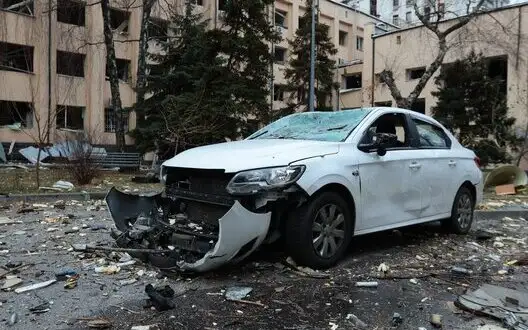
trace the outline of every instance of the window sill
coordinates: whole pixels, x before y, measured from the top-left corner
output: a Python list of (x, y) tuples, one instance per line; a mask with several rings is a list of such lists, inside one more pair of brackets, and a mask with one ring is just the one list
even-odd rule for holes
[(60, 77), (69, 78), (80, 79), (84, 80), (85, 79), (84, 75), (83, 77), (78, 76), (74, 76), (63, 74), (61, 74), (57, 73), (57, 76)]
[(82, 132), (85, 130), (83, 129), (78, 129), (62, 128), (58, 128), (58, 130), (68, 132)]
[(12, 13), (14, 14), (23, 16), (28, 17), (34, 19), (36, 19), (35, 15), (28, 14), (15, 11), (9, 10), (3, 9), (5, 8), (0, 8), (0, 12)]
[(340, 89), (339, 92), (342, 93), (346, 93), (351, 92), (360, 91), (363, 89), (361, 88), (351, 88), (349, 89)]
[(25, 74), (32, 75), (36, 75), (35, 72), (29, 71), (27, 71), (19, 69), (8, 67), (3, 66), (5, 67), (0, 66), (0, 72), (12, 72)]

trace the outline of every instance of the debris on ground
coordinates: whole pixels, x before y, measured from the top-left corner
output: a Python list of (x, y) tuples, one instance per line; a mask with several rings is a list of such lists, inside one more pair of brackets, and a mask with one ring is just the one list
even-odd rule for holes
[(46, 287), (56, 282), (57, 281), (56, 279), (52, 279), (44, 282), (37, 283), (27, 286), (15, 289), (14, 291), (17, 293), (21, 293), (29, 291), (31, 291)]
[(402, 316), (398, 313), (395, 312), (393, 315), (392, 320), (392, 324), (393, 326), (397, 326), (401, 324), (403, 321), (403, 320)]
[(464, 295), (459, 296), (455, 303), (458, 307), (474, 313), (484, 314), (496, 319), (502, 320), (504, 324), (516, 330), (523, 330), (528, 329), (528, 290), (525, 288), (519, 290), (488, 284), (484, 284), (476, 290)]
[(48, 312), (50, 309), (50, 304), (49, 302), (45, 302), (45, 303), (40, 304), (30, 308), (29, 309), (30, 312), (37, 314)]
[(374, 281), (370, 282), (356, 282), (355, 285), (357, 287), (376, 287), (378, 286), (378, 282)]
[(12, 288), (22, 283), (24, 281), (16, 276), (7, 276), (5, 281), (2, 287), (1, 286), (1, 290), (7, 290)]
[(433, 326), (437, 328), (441, 328), (442, 326), (442, 315), (438, 314), (432, 314), (431, 317), (430, 322)]
[(160, 287), (155, 287), (151, 284), (149, 284), (145, 287), (145, 291), (149, 298), (147, 301), (146, 307), (154, 307), (157, 311), (162, 311), (175, 308), (175, 305), (172, 299), (173, 299), (175, 292), (171, 287), (167, 285)]
[(354, 329), (365, 329), (368, 327), (366, 323), (361, 320), (355, 315), (350, 313), (351, 314), (347, 314), (346, 319), (347, 320), (350, 322)]
[(112, 326), (112, 324), (108, 319), (104, 318), (96, 318), (98, 319), (93, 319), (88, 321), (87, 324), (89, 328), (101, 329), (105, 329), (113, 327)]
[(242, 287), (234, 286), (236, 287), (231, 287), (226, 289), (225, 295), (226, 299), (231, 300), (241, 300), (245, 298), (253, 289), (250, 287)]

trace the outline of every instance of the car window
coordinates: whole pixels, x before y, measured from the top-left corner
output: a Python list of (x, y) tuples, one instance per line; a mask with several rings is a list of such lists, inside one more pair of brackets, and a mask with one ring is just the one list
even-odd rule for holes
[(449, 138), (443, 130), (439, 127), (430, 123), (414, 118), (413, 121), (416, 126), (420, 139), (420, 147), (431, 148), (450, 148), (450, 142)]
[(361, 141), (360, 144), (370, 144), (374, 143), (373, 138), (376, 133), (384, 133), (393, 134), (397, 136), (397, 140), (394, 146), (390, 147), (393, 148), (410, 147), (410, 135), (406, 123), (404, 114), (392, 113), (389, 114), (385, 114), (376, 119), (374, 123), (368, 128)]

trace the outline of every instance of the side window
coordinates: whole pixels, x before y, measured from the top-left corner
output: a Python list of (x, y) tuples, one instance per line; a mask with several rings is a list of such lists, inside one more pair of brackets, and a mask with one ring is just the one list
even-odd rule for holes
[(420, 139), (420, 148), (450, 148), (451, 144), (449, 137), (445, 133), (442, 129), (434, 125), (424, 121), (414, 118), (413, 121), (416, 126)]
[(381, 116), (368, 128), (363, 137), (360, 144), (373, 144), (373, 138), (376, 133), (380, 133), (391, 134), (396, 135), (397, 139), (396, 143), (390, 148), (402, 148), (410, 146), (410, 136), (404, 115), (397, 113), (389, 113)]

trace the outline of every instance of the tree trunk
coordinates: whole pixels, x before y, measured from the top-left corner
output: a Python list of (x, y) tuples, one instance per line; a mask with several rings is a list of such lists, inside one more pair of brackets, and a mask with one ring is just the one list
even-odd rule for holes
[(40, 188), (40, 158), (42, 149), (40, 145), (39, 146), (37, 156), (36, 165), (35, 169), (36, 177), (37, 188)]
[(109, 0), (101, 0), (101, 6), (104, 25), (104, 36), (107, 53), (106, 55), (107, 59), (107, 74), (109, 78), (110, 84), (112, 103), (116, 121), (116, 146), (122, 151), (124, 151), (125, 143), (125, 137), (123, 115), (123, 111), (120, 97), (118, 73), (117, 68), (115, 51), (113, 37), (113, 33), (111, 25), (110, 16)]
[(139, 104), (144, 101), (144, 89), (146, 85), (146, 75), (147, 63), (146, 63), (148, 47), (148, 27), (151, 14), (152, 8), (156, 0), (143, 0), (143, 10), (140, 31), (139, 47), (138, 60), (137, 79), (136, 86), (136, 103)]

